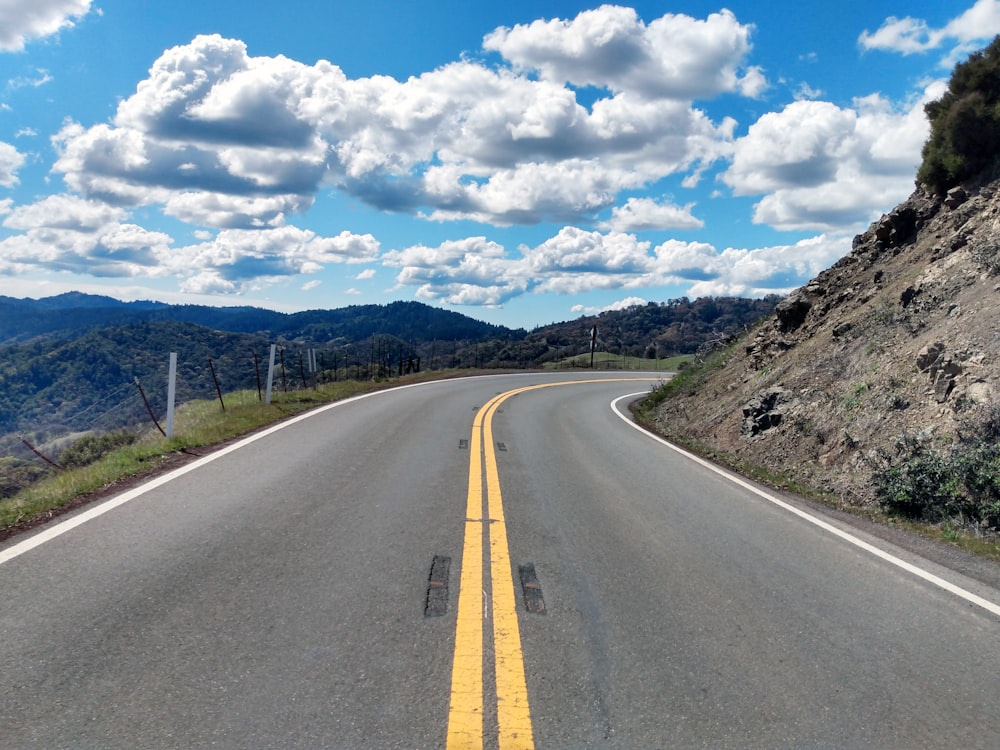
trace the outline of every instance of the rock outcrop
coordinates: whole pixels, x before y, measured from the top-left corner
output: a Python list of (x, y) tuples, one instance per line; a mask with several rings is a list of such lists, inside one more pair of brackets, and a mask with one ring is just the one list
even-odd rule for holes
[(660, 407), (655, 422), (665, 434), (694, 439), (734, 458), (786, 473), (856, 504), (873, 502), (872, 479), (902, 438), (925, 433), (947, 442), (977, 410), (994, 406), (1000, 387), (1000, 182), (954, 188), (941, 198), (921, 189), (855, 238), (850, 253), (778, 304), (773, 315), (739, 345), (729, 349), (724, 367), (706, 376), (696, 392), (671, 398)]

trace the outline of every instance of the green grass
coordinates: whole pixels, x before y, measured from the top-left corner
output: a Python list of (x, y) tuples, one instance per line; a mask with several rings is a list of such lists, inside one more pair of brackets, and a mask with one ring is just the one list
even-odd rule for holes
[[(595, 352), (593, 360), (593, 370), (658, 371), (668, 372), (677, 370), (683, 362), (687, 362), (693, 359), (692, 355), (683, 355), (662, 359), (649, 359), (638, 357), (617, 355), (606, 352)], [(591, 355), (587, 353), (545, 363), (544, 369), (591, 369)]]

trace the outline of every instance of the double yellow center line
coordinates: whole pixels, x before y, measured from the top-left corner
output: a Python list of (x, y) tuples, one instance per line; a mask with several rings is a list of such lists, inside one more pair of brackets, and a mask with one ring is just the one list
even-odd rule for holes
[[(470, 445), (470, 468), (452, 680), (447, 749), (482, 748), (484, 739), (483, 644), (485, 610), (484, 571), (491, 576), (493, 639), (495, 659), (498, 733), (500, 750), (534, 747), (508, 542), (495, 451), (492, 438), (492, 419), (499, 405), (508, 398), (535, 386), (510, 391), (495, 397), (481, 409), (474, 420)], [(489, 572), (483, 569), (484, 525), (489, 529)]]
[[(470, 445), (470, 463), (464, 541), (461, 570), (447, 740), (447, 750), (482, 748), (487, 731), (484, 713), (484, 623), (488, 616), (485, 587), (490, 580), (497, 709), (497, 736), (500, 750), (531, 750), (534, 743), (517, 612), (513, 576), (492, 429), (493, 418), (501, 403), (518, 394), (535, 389), (565, 385), (630, 380), (634, 378), (611, 378), (607, 379), (549, 383), (518, 388), (498, 395), (480, 409), (473, 423)], [(484, 542), (488, 539), (488, 568), (484, 569)]]

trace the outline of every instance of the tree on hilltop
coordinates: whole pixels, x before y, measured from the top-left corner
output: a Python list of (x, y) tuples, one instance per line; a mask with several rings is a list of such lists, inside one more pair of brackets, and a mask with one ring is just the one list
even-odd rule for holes
[(944, 195), (949, 188), (994, 168), (1000, 163), (1000, 36), (996, 36), (988, 47), (971, 55), (967, 61), (956, 65), (945, 94), (940, 99), (924, 105), (932, 131), (922, 150), (923, 162), (918, 172), (918, 180), (936, 193)]

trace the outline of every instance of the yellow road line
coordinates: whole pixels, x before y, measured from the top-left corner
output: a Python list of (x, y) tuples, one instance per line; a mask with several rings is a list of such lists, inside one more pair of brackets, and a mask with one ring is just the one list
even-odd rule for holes
[[(492, 574), (492, 596), (499, 749), (504, 750), (530, 750), (534, 745), (523, 658), (516, 606), (515, 592), (496, 456), (492, 434), (492, 422), (495, 412), (502, 400), (496, 400), (486, 414), (484, 425), (484, 447), (490, 543), (490, 566)], [(505, 398), (513, 395), (516, 391), (505, 394)]]
[(481, 454), (481, 431), (474, 426), (470, 446), (470, 462), (464, 543), (462, 556), (455, 645), (452, 675), (451, 699), (446, 747), (450, 750), (482, 748), (484, 731), (483, 718), (483, 509)]
[[(488, 574), (492, 585), (493, 645), (495, 660), (498, 736), (499, 750), (533, 750), (534, 743), (516, 604), (516, 598), (492, 427), (493, 416), (505, 400), (523, 392), (555, 386), (641, 379), (637, 378), (606, 378), (602, 379), (541, 384), (514, 389), (496, 396), (478, 412), (472, 427), (465, 533), (462, 558), (447, 740), (447, 750), (482, 748), (487, 731), (484, 722), (483, 650), (484, 646), (484, 589)], [(483, 568), (484, 522), (489, 526), (489, 570)], [(485, 509), (483, 488), (485, 464)]]

